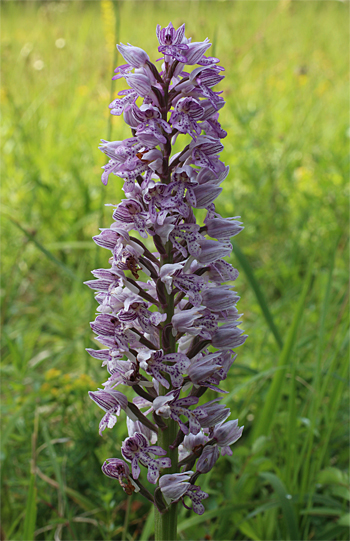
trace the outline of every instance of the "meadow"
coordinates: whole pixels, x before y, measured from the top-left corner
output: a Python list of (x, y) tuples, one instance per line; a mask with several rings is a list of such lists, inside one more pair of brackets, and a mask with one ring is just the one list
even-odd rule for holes
[(99, 179), (105, 156), (98, 150), (99, 138), (118, 140), (129, 136), (121, 118), (109, 116), (108, 105), (124, 83), (110, 84), (114, 67), (124, 62), (115, 52), (116, 41), (138, 45), (157, 57), (155, 26), (186, 23), (186, 35), (198, 41), (211, 37), (214, 55), (219, 57), (227, 75), (220, 87), (227, 103), (221, 121), (228, 134), (222, 159), (232, 167), (217, 206), (223, 216), (241, 216), (246, 229), (236, 238), (230, 262), (241, 272), (235, 284), (241, 299), (238, 304), (248, 338), (223, 385), (231, 412), (246, 428), (231, 457), (222, 457), (201, 486), (209, 495), (204, 516), (197, 516), (183, 508), (179, 517), (179, 540), (349, 540), (348, 429), (349, 425), (348, 332), (348, 153), (350, 132), (348, 121), (349, 4), (338, 2), (248, 1), (105, 1), (83, 2), (1, 2), (2, 75), (1, 98), (3, 116), (1, 131), (2, 180), (1, 375), (2, 394), (1, 483), (1, 540), (151, 540), (154, 528), (152, 509), (140, 496), (126, 497), (118, 485), (100, 472), (105, 458), (118, 455), (127, 430), (123, 420), (101, 438), (98, 433), (100, 411), (86, 395), (105, 381), (105, 371), (84, 349), (97, 346), (88, 322), (93, 320), (96, 306), (92, 292), (82, 282), (91, 279), (91, 269), (107, 266), (106, 250), (96, 247), (91, 238), (111, 223), (111, 209), (103, 205), (120, 201), (122, 181), (114, 176), (105, 188)]

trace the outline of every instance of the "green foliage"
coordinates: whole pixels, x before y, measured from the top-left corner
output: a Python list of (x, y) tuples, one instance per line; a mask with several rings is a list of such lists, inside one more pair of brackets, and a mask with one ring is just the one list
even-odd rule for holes
[(2, 527), (7, 540), (86, 539), (152, 539), (154, 524), (148, 503), (136, 495), (132, 496), (128, 521), (124, 518), (129, 507), (120, 486), (102, 475), (100, 467), (105, 458), (120, 455), (120, 445), (127, 431), (123, 421), (101, 438), (98, 434), (99, 412), (86, 395), (105, 380), (105, 371), (84, 350), (95, 345), (88, 323), (94, 317), (95, 305), (91, 291), (82, 284), (92, 269), (106, 266), (108, 252), (94, 246), (91, 237), (111, 222), (110, 209), (102, 205), (120, 201), (122, 182), (114, 176), (105, 188), (99, 180), (104, 157), (97, 149), (99, 138), (121, 139), (130, 135), (120, 118), (108, 116), (108, 104), (124, 84), (118, 80), (110, 89), (112, 70), (120, 62), (113, 46), (117, 39), (154, 51), (156, 61), (155, 24), (185, 24), (194, 41), (215, 36), (214, 49), (227, 73), (222, 88), (227, 102), (222, 126), (228, 131), (223, 160), (232, 167), (217, 208), (225, 216), (241, 215), (247, 229), (235, 240), (232, 262), (241, 271), (237, 283), (245, 329), (249, 337), (225, 383), (227, 405), (245, 427), (242, 439), (233, 447), (233, 457), (222, 457), (215, 469), (201, 479), (201, 487), (211, 495), (205, 502), (207, 512), (200, 518), (181, 507), (178, 523), (181, 538), (218, 540), (349, 539), (348, 434), (348, 303), (347, 282), (348, 164), (345, 158), (350, 133), (344, 113), (348, 106), (348, 53), (346, 47), (349, 4), (337, 2), (123, 2), (106, 2), (7, 2), (2, 4), (2, 231), (2, 409), (3, 427), (1, 445), (2, 489)]
[(31, 474), (30, 478), (30, 482), (25, 513), (24, 525), (23, 534), (23, 539), (30, 541), (34, 539), (34, 535), (36, 519), (37, 507), (37, 491), (35, 485), (35, 475)]

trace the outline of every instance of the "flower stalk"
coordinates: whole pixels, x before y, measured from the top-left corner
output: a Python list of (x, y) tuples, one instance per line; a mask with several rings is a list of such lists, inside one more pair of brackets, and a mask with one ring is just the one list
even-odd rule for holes
[[(243, 230), (239, 217), (223, 218), (216, 211), (214, 202), (222, 190), (220, 186), (230, 171), (219, 158), (226, 135), (219, 122), (219, 111), (225, 103), (219, 92), (212, 90), (223, 78), (217, 58), (204, 56), (211, 45), (208, 39), (195, 43), (185, 37), (185, 25), (176, 30), (171, 23), (165, 29), (157, 25), (158, 51), (164, 55), (160, 71), (151, 61), (147, 53), (138, 47), (121, 44), (116, 46), (127, 63), (117, 68), (113, 79), (124, 78), (129, 86), (109, 105), (111, 115), (122, 116), (131, 129), (131, 137), (122, 141), (103, 141), (100, 148), (110, 159), (103, 168), (102, 181), (105, 185), (112, 173), (123, 179), (125, 198), (114, 208), (112, 225), (93, 238), (96, 243), (111, 252), (110, 268), (93, 270), (94, 279), (85, 283), (96, 292), (98, 306), (96, 319), (90, 325), (105, 349), (87, 350), (91, 356), (101, 361), (110, 375), (102, 388), (89, 395), (104, 412), (99, 429), (101, 435), (116, 424), (118, 416), (126, 414), (129, 435), (122, 443), (121, 458), (108, 458), (102, 466), (103, 473), (118, 482), (129, 496), (136, 491), (153, 503), (155, 510), (155, 540), (176, 540), (178, 502), (200, 515), (206, 510), (202, 502), (208, 496), (197, 483), (199, 476), (210, 471), (221, 455), (232, 454), (231, 446), (243, 433), (237, 421), (227, 421), (231, 411), (217, 398), (205, 403), (204, 394), (209, 388), (219, 395), (226, 393), (219, 385), (226, 377), (236, 355), (233, 349), (243, 344), (246, 337), (239, 328), (239, 316), (236, 306), (239, 298), (231, 286), (239, 273), (223, 258), (231, 254), (230, 238)], [(181, 151), (174, 154), (174, 141), (186, 134), (192, 139)], [(206, 216), (202, 227), (196, 223), (195, 209), (206, 209)], [(135, 394), (132, 401), (119, 390), (120, 386), (131, 387)], [(148, 483), (155, 486), (154, 492), (141, 481), (141, 469), (145, 469)]]

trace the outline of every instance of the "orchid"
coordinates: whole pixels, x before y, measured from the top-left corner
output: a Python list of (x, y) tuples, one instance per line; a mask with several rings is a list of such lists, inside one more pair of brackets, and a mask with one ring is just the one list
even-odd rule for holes
[[(219, 124), (219, 112), (226, 102), (214, 87), (224, 78), (218, 58), (204, 56), (211, 45), (207, 37), (203, 42), (193, 42), (185, 36), (185, 24), (176, 30), (170, 22), (164, 29), (157, 25), (158, 51), (163, 54), (161, 69), (156, 68), (145, 51), (130, 44), (117, 46), (126, 63), (116, 68), (114, 79), (125, 79), (129, 88), (120, 92), (109, 106), (112, 115), (122, 116), (131, 129), (131, 137), (121, 141), (101, 141), (100, 150), (110, 159), (103, 168), (102, 181), (105, 185), (114, 174), (123, 179), (124, 198), (113, 208), (113, 223), (93, 238), (98, 245), (110, 251), (110, 268), (93, 270), (94, 279), (84, 283), (96, 292), (97, 316), (91, 327), (97, 339), (106, 349), (87, 349), (88, 353), (107, 367), (108, 377), (100, 390), (88, 394), (105, 413), (100, 423), (100, 435), (107, 428), (112, 429), (123, 410), (126, 415), (129, 436), (121, 443), (121, 454), (131, 468), (120, 458), (108, 458), (102, 467), (103, 474), (118, 481), (129, 495), (135, 490), (154, 503), (156, 516), (156, 540), (176, 539), (176, 503), (181, 500), (186, 507), (189, 498), (194, 513), (201, 514), (206, 510), (202, 502), (208, 496), (197, 484), (198, 478), (212, 469), (221, 454), (233, 454), (230, 446), (241, 437), (243, 429), (237, 421), (227, 421), (231, 410), (217, 398), (208, 402), (202, 397), (209, 388), (220, 395), (226, 392), (218, 386), (226, 377), (236, 355), (233, 349), (243, 344), (246, 338), (242, 331), (236, 306), (240, 296), (231, 288), (239, 273), (224, 259), (233, 251), (229, 240), (243, 229), (239, 217), (223, 218), (216, 210), (214, 202), (222, 191), (221, 185), (230, 170), (219, 158), (227, 132)], [(156, 487), (153, 495), (142, 485), (141, 468), (147, 468), (147, 480)], [(173, 146), (184, 134), (190, 141), (181, 152), (173, 153)], [(120, 390), (122, 385), (136, 393), (131, 403)], [(196, 222), (196, 209), (205, 210), (203, 226)]]

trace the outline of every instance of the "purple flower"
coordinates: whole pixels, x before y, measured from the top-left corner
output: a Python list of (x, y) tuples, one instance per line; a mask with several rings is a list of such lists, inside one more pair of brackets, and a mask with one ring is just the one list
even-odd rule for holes
[(137, 420), (135, 421), (127, 417), (127, 426), (129, 437), (131, 437), (135, 435), (135, 433), (139, 433), (145, 436), (149, 442), (153, 445), (157, 442), (157, 434), (143, 424), (141, 421)]
[(190, 215), (190, 209), (189, 205), (196, 206), (196, 198), (194, 188), (198, 184), (195, 178), (195, 171), (189, 165), (181, 168), (177, 168), (172, 175), (172, 180), (168, 185), (163, 197), (162, 208), (170, 209), (172, 210), (176, 209), (184, 218), (188, 218)]
[(218, 316), (212, 313), (204, 307), (197, 308), (193, 308), (186, 310), (180, 311), (173, 316), (172, 323), (174, 330), (181, 333), (186, 332), (191, 335), (200, 336), (203, 338), (210, 340), (217, 328), (217, 322)]
[(208, 278), (214, 282), (219, 283), (228, 281), (232, 281), (236, 280), (239, 274), (237, 270), (233, 266), (227, 262), (221, 259), (214, 261), (209, 265)]
[(214, 184), (208, 183), (207, 184), (198, 186), (194, 188), (194, 194), (196, 201), (195, 208), (208, 208), (215, 199), (219, 196), (222, 191), (222, 188)]
[(224, 77), (218, 74), (223, 69), (218, 66), (210, 66), (206, 67), (205, 66), (194, 69), (191, 73), (189, 78), (189, 82), (197, 85), (201, 92), (202, 96), (207, 97), (214, 107), (216, 107), (219, 100), (220, 100), (219, 93), (214, 92), (211, 88), (220, 82)]
[[(172, 353), (164, 355), (162, 350), (154, 352), (139, 352), (138, 359), (140, 362), (140, 367), (150, 374), (160, 383), (169, 390), (170, 385), (167, 379), (163, 376), (161, 372), (165, 372), (169, 375), (172, 386), (176, 389), (182, 386), (183, 380), (183, 376), (186, 372), (189, 365), (190, 365), (190, 361), (183, 353)], [(166, 364), (168, 363), (172, 363), (172, 365)]]
[(246, 341), (247, 335), (241, 334), (245, 332), (238, 328), (239, 322), (235, 322), (230, 324), (224, 325), (218, 328), (213, 336), (212, 341), (212, 345), (219, 348), (224, 349), (229, 349), (237, 347), (241, 345)]
[(138, 47), (131, 46), (130, 44), (126, 45), (122, 44), (116, 46), (118, 50), (122, 55), (126, 62), (132, 66), (132, 68), (140, 68), (145, 66), (147, 61), (149, 61), (149, 57), (145, 51)]
[(117, 224), (120, 228), (129, 231), (134, 228), (139, 232), (142, 237), (147, 238), (146, 227), (148, 215), (144, 210), (142, 204), (137, 201), (133, 199), (127, 199), (123, 201), (118, 205), (113, 214), (113, 217)]
[(197, 514), (202, 515), (206, 509), (200, 501), (207, 498), (208, 494), (200, 490), (200, 487), (194, 485), (188, 482), (193, 473), (192, 470), (188, 472), (168, 475), (168, 474), (162, 476), (159, 483), (162, 493), (168, 503), (182, 499), (184, 505), (187, 509), (191, 509), (184, 504), (184, 496), (188, 496), (192, 502), (192, 508)]
[(221, 357), (221, 352), (214, 352), (204, 356), (200, 354), (192, 359), (190, 367), (188, 369), (188, 375), (191, 381), (196, 385), (203, 383), (207, 378), (211, 376), (222, 368), (220, 363)]
[(195, 307), (199, 307), (202, 301), (202, 298), (200, 292), (203, 288), (205, 284), (205, 280), (197, 275), (191, 274), (179, 274), (173, 278), (173, 285), (188, 296), (189, 300), (193, 305)]
[(204, 111), (199, 102), (191, 97), (186, 97), (180, 99), (177, 103), (174, 110), (171, 115), (170, 121), (174, 127), (182, 133), (187, 133), (194, 138), (201, 134), (201, 128), (196, 121), (200, 119)]
[(209, 287), (202, 292), (202, 301), (205, 306), (214, 312), (218, 312), (223, 310), (227, 310), (233, 307), (238, 301), (240, 299), (235, 292), (231, 290), (230, 286), (212, 286), (214, 287)]
[(102, 145), (98, 148), (110, 158), (110, 161), (103, 167), (104, 171), (101, 178), (102, 182), (106, 185), (110, 174), (112, 173), (133, 182), (136, 178), (136, 177), (146, 171), (147, 171), (149, 163), (143, 159), (145, 152), (153, 146), (148, 147), (144, 144), (139, 142), (137, 138), (131, 138), (122, 142), (118, 141), (114, 142), (109, 142), (102, 139)]
[(109, 249), (113, 251), (117, 245), (119, 245), (121, 238), (121, 230), (103, 229), (99, 235), (93, 237), (93, 239), (97, 245)]
[(203, 122), (201, 124), (201, 129), (204, 130), (206, 135), (209, 136), (216, 138), (225, 138), (227, 135), (227, 131), (223, 130), (220, 124), (217, 119), (219, 117), (219, 113), (217, 113), (208, 118)]
[(98, 390), (100, 391), (93, 392), (89, 391), (89, 395), (92, 400), (102, 409), (106, 412), (100, 423), (99, 428), (99, 433), (102, 437), (102, 433), (107, 427), (112, 429), (117, 421), (117, 417), (115, 417), (120, 415), (121, 409), (126, 410), (128, 403), (127, 397), (121, 393), (117, 391), (110, 391)]
[(168, 503), (179, 500), (186, 493), (190, 486), (189, 480), (193, 474), (193, 471), (183, 473), (165, 474), (160, 478), (159, 485), (163, 494), (165, 498)]
[(163, 203), (164, 201), (164, 193), (167, 189), (167, 185), (159, 182), (157, 183), (151, 180), (148, 184), (147, 188), (145, 189), (144, 200), (148, 205), (149, 211), (149, 216), (152, 223), (157, 223), (162, 226), (168, 213), (166, 210), (157, 211), (157, 208), (164, 207)]
[(185, 27), (185, 23), (176, 30), (174, 28), (171, 21), (168, 26), (162, 29), (160, 25), (157, 25), (157, 29), (156, 31), (158, 40), (160, 44), (158, 51), (179, 61), (186, 63), (188, 59), (184, 55), (188, 49), (188, 45), (182, 42), (184, 37)]
[(107, 361), (107, 368), (110, 376), (106, 383), (103, 384), (107, 389), (116, 387), (121, 384), (129, 386), (141, 385), (145, 387), (151, 387), (154, 385), (150, 382), (139, 373), (138, 362), (130, 360), (126, 360), (112, 359), (111, 361)]
[(232, 246), (228, 243), (224, 243), (217, 241), (206, 239), (202, 237), (200, 240), (200, 252), (196, 258), (201, 264), (206, 265), (213, 263), (222, 258), (231, 254)]
[(94, 271), (92, 273), (100, 279), (86, 281), (83, 283), (92, 289), (100, 291), (108, 291), (116, 287), (122, 286), (124, 274), (120, 271), (113, 272), (108, 269), (99, 269)]
[(202, 298), (200, 292), (203, 288), (206, 282), (203, 278), (197, 275), (184, 273), (182, 272), (183, 266), (183, 262), (178, 264), (166, 264), (162, 266), (160, 273), (160, 279), (165, 285), (168, 293), (170, 294), (173, 286), (175, 287), (187, 295), (190, 301), (195, 307), (199, 307), (202, 301)]
[(166, 468), (171, 467), (171, 461), (169, 457), (158, 459), (154, 459), (151, 455), (166, 456), (166, 451), (158, 446), (149, 446), (148, 441), (144, 435), (136, 432), (133, 437), (129, 437), (123, 442), (121, 450), (123, 456), (127, 461), (131, 462), (133, 479), (138, 479), (140, 472), (140, 464), (148, 468), (147, 478), (149, 482), (154, 484), (157, 482), (161, 468)]
[[(100, 423), (100, 435), (106, 427), (112, 428), (123, 409), (126, 413), (128, 436), (122, 444), (122, 455), (131, 465), (132, 477), (126, 462), (116, 458), (107, 459), (101, 470), (108, 476), (117, 479), (128, 494), (137, 489), (163, 512), (164, 502), (158, 488), (153, 497), (138, 480), (142, 466), (147, 468), (147, 480), (156, 485), (162, 468), (171, 468), (171, 461), (166, 450), (154, 444), (163, 429), (172, 432), (178, 423), (180, 429), (168, 448), (179, 448), (181, 468), (194, 468), (197, 458), (196, 472), (174, 473), (160, 477), (159, 487), (168, 504), (189, 498), (193, 509), (198, 515), (204, 512), (202, 500), (208, 497), (195, 483), (199, 475), (210, 472), (220, 454), (232, 454), (230, 447), (243, 433), (237, 421), (227, 421), (231, 411), (218, 398), (199, 406), (199, 398), (207, 388), (219, 393), (226, 393), (218, 387), (225, 378), (237, 354), (231, 349), (242, 344), (246, 337), (239, 328), (238, 297), (229, 283), (237, 278), (238, 272), (224, 258), (232, 254), (231, 238), (243, 229), (238, 217), (224, 218), (217, 213), (214, 202), (222, 191), (221, 185), (230, 170), (219, 158), (227, 132), (220, 126), (219, 113), (225, 103), (220, 91), (213, 90), (223, 79), (223, 70), (217, 58), (204, 56), (211, 45), (208, 38), (201, 42), (193, 42), (185, 37), (185, 24), (176, 29), (170, 24), (166, 27), (157, 26), (158, 49), (164, 56), (160, 70), (150, 62), (148, 54), (138, 47), (122, 43), (117, 46), (126, 63), (117, 67), (113, 79), (124, 79), (130, 88), (120, 91), (109, 107), (112, 115), (121, 116), (131, 129), (131, 136), (121, 141), (101, 141), (100, 149), (110, 160), (103, 166), (102, 183), (107, 184), (110, 173), (123, 179), (124, 198), (113, 209), (113, 223), (93, 238), (97, 245), (110, 250), (110, 268), (98, 268), (92, 272), (94, 279), (85, 282), (95, 293), (98, 314), (90, 326), (105, 349), (86, 351), (108, 369), (108, 378), (100, 390), (88, 393), (105, 413)], [(138, 395), (129, 402), (125, 395), (116, 390), (121, 384), (131, 388)], [(175, 154), (174, 147), (181, 139), (181, 134), (190, 135), (190, 142)], [(197, 223), (198, 212), (194, 209), (207, 209), (204, 225)], [(153, 423), (148, 417), (152, 413)]]
[(140, 73), (134, 73), (136, 74), (126, 75), (125, 77), (127, 82), (137, 94), (143, 97), (154, 96), (153, 92), (151, 88), (151, 81), (147, 75)]
[(192, 485), (191, 484), (185, 495), (191, 499), (192, 503), (192, 507), (189, 507), (185, 505), (184, 501), (183, 500), (183, 505), (188, 509), (192, 509), (196, 514), (201, 515), (205, 512), (205, 510), (204, 505), (200, 502), (204, 499), (208, 498), (208, 494), (201, 490), (199, 486)]
[(131, 495), (135, 490), (136, 486), (133, 482), (130, 476), (130, 471), (128, 466), (123, 460), (116, 458), (108, 458), (102, 466), (102, 472), (107, 476), (113, 479), (117, 479), (122, 487), (126, 494)]
[(205, 444), (209, 441), (209, 437), (204, 434), (201, 430), (199, 433), (195, 435), (191, 433), (185, 435), (183, 442), (179, 447), (179, 461), (181, 461), (188, 456), (202, 449)]
[[(198, 407), (193, 410), (189, 410), (187, 407), (198, 403), (198, 397), (190, 396), (178, 400), (179, 392), (171, 392), (164, 396), (158, 396), (153, 402), (153, 406), (154, 410), (157, 414), (166, 418), (170, 418), (177, 422), (184, 434), (188, 434), (190, 432), (197, 435), (200, 432), (201, 424), (200, 424), (207, 415), (203, 407)], [(185, 415), (189, 420), (189, 428), (184, 424), (179, 415)]]
[[(201, 248), (200, 244), (202, 237), (199, 232), (199, 226), (196, 224), (190, 224), (184, 223), (174, 227), (169, 236), (169, 239), (184, 257), (187, 257), (188, 253), (194, 257), (199, 256), (201, 252)], [(179, 238), (184, 241), (185, 245), (187, 245), (187, 250), (177, 239)]]
[(221, 241), (229, 241), (231, 237), (236, 235), (243, 230), (242, 223), (237, 220), (238, 217), (229, 218), (225, 219), (219, 217), (212, 219), (207, 219), (204, 221), (206, 225), (207, 234), (211, 237), (215, 238)]
[(241, 436), (243, 432), (244, 427), (239, 427), (238, 424), (238, 420), (228, 421), (225, 423), (221, 423), (215, 427), (212, 433), (212, 437), (213, 439), (221, 449), (221, 454), (224, 455), (225, 454), (232, 455), (232, 451), (229, 446), (235, 443)]
[(219, 451), (217, 445), (209, 445), (204, 448), (202, 453), (197, 462), (196, 467), (196, 471), (202, 473), (208, 473), (212, 469), (216, 462), (219, 456)]
[(117, 94), (123, 96), (112, 101), (109, 106), (111, 115), (119, 116), (123, 113), (125, 109), (130, 107), (130, 105), (134, 102), (137, 97), (137, 93), (131, 89), (127, 89), (122, 91)]
[(229, 173), (229, 166), (225, 166), (220, 172), (214, 172), (207, 168), (202, 168), (198, 174), (197, 176), (197, 180), (198, 184), (202, 185), (203, 184), (210, 183), (218, 185), (226, 179)]
[(218, 404), (219, 398), (217, 398), (203, 405), (202, 408), (206, 414), (206, 416), (201, 422), (202, 426), (208, 429), (215, 426), (219, 423), (223, 422), (228, 418), (230, 414), (230, 410), (226, 406), (222, 404)]
[(207, 37), (203, 42), (194, 42), (188, 43), (188, 49), (186, 52), (186, 59), (187, 57), (186, 64), (189, 65), (193, 65), (198, 63), (202, 59), (204, 54), (212, 45)]

